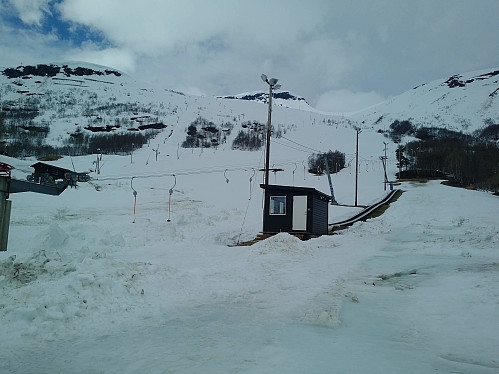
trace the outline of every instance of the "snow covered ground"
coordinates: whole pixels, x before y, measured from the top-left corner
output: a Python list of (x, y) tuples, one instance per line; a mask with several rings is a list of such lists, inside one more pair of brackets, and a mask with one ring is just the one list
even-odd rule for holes
[[(9, 250), (0, 254), (0, 373), (392, 373), (499, 373), (499, 251), (498, 198), (489, 194), (444, 186), (435, 180), (427, 183), (404, 182), (400, 187), (406, 192), (381, 216), (338, 233), (303, 242), (284, 233), (249, 247), (230, 246), (240, 240), (252, 239), (261, 229), (262, 217), (261, 172), (252, 177), (253, 169), (262, 165), (262, 152), (182, 150), (177, 160), (176, 145), (163, 150), (157, 162), (147, 146), (132, 156), (103, 156), (101, 174), (57, 197), (31, 193), (13, 194)], [(361, 164), (359, 204), (366, 205), (383, 197), (382, 172), (376, 162)], [(302, 165), (290, 161), (283, 172), (275, 176), (277, 183), (309, 186), (328, 192), (327, 179), (303, 173)], [(350, 167), (333, 176), (336, 198), (340, 203), (353, 204), (354, 173)], [(24, 177), (34, 160), (15, 160), (1, 157), (0, 161), (15, 165), (15, 176)], [(359, 209), (331, 206), (330, 223), (352, 215)], [(365, 160), (377, 160), (381, 142), (363, 145)], [(77, 171), (89, 170), (96, 156), (73, 158)], [(276, 164), (290, 157), (276, 145), (272, 154)], [(72, 169), (70, 158), (64, 158), (53, 164)], [(177, 175), (169, 212), (169, 190), (175, 182), (171, 174)], [(138, 192), (135, 216), (132, 186)], [(395, 165), (392, 161), (389, 172), (393, 177)]]

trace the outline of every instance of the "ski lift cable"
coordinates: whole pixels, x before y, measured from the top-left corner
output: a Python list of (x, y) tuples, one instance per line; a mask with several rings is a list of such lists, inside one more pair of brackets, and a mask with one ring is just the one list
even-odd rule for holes
[[(217, 173), (226, 173), (230, 171), (246, 171), (249, 169), (255, 169), (254, 167), (240, 166), (238, 167), (217, 168), (211, 169), (196, 169), (190, 170), (178, 171), (166, 173), (142, 174), (130, 176), (122, 176), (99, 178), (92, 178), (92, 180), (97, 181), (114, 181), (133, 178), (134, 179), (142, 179), (153, 178), (170, 177), (182, 175), (184, 176)], [(292, 165), (298, 162), (304, 163), (307, 160), (299, 160), (297, 161), (279, 162), (278, 165)]]
[[(227, 171), (243, 171), (249, 169), (246, 167), (233, 167), (235, 168), (219, 169), (207, 169), (203, 170), (183, 171), (177, 171), (174, 173), (145, 174), (139, 175), (135, 175), (134, 178), (137, 179), (155, 178), (172, 176), (174, 175), (194, 175), (216, 173), (222, 173), (226, 170)], [(109, 181), (116, 180), (129, 179), (131, 176), (115, 176), (117, 177), (97, 178), (93, 178), (93, 180), (98, 181)]]
[(273, 143), (281, 146), (289, 148), (306, 153), (310, 154), (311, 152), (308, 150), (301, 149), (284, 143), (280, 142), (276, 140), (274, 140)]
[[(306, 153), (310, 154), (311, 152), (310, 153), (311, 150), (320, 155), (327, 153), (323, 151), (319, 151), (305, 146), (299, 145), (307, 149), (301, 149), (297, 147), (284, 143), (281, 142), (277, 140), (274, 140), (273, 143), (289, 148)], [(299, 143), (294, 142), (294, 143), (299, 144)]]
[[(214, 169), (193, 169), (189, 170), (177, 171), (166, 173), (142, 174), (133, 176), (136, 178), (149, 178), (162, 177), (173, 176), (173, 174), (180, 175), (194, 175), (214, 173), (224, 172), (225, 170), (230, 171), (245, 171), (249, 168), (252, 168), (252, 166), (222, 167)], [(131, 176), (117, 176), (115, 177), (97, 178), (93, 178), (94, 180), (99, 181), (117, 180), (124, 179), (129, 179)]]
[(304, 145), (289, 139), (283, 136), (281, 136), (281, 138), (295, 144), (313, 151), (319, 153), (324, 153), (315, 149)]
[(274, 138), (273, 143), (278, 144), (282, 146), (286, 147), (300, 151), (308, 153), (310, 153), (312, 152), (308, 149), (299, 148), (302, 146), (294, 145), (282, 142), (280, 139), (275, 139)]

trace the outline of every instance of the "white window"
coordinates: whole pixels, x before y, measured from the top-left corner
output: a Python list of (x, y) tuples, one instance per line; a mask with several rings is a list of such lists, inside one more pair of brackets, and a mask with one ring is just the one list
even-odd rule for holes
[(286, 196), (271, 196), (270, 199), (270, 209), (269, 214), (272, 215), (285, 215), (286, 213)]

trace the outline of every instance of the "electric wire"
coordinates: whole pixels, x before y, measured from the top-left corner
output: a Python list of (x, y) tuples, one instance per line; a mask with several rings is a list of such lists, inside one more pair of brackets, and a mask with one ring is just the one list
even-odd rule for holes
[(297, 147), (283, 143), (277, 140), (273, 140), (273, 144), (276, 144), (289, 148), (302, 152), (310, 154), (310, 151), (308, 150), (301, 149)]
[(325, 153), (322, 151), (320, 151), (316, 149), (309, 147), (294, 141), (283, 136), (281, 136), (280, 139), (283, 139), (300, 146), (307, 149), (311, 150), (317, 153)]

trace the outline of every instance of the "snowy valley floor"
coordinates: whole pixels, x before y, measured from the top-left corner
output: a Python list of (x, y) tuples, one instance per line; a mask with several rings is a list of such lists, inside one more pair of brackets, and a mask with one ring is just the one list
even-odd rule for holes
[[(131, 225), (129, 211), (116, 203), (127, 182), (114, 182), (101, 191), (96, 202), (93, 187), (83, 187), (79, 194), (64, 192), (80, 209), (68, 209), (69, 201), (60, 199), (49, 208), (46, 200), (30, 196), (14, 200), (9, 251), (0, 254), (0, 373), (386, 373), (499, 373), (499, 199), (489, 194), (444, 186), (435, 180), (427, 183), (404, 182), (401, 187), (405, 192), (382, 216), (354, 226), (337, 234), (303, 242), (284, 233), (249, 247), (228, 247), (228, 242), (238, 235), (243, 211), (213, 210), (209, 204), (177, 191), (175, 204), (182, 204), (184, 215), (167, 224), (164, 217), (167, 202), (143, 202), (141, 214), (149, 217)], [(249, 223), (249, 228), (259, 230), (258, 214)], [(85, 205), (76, 196), (85, 196)]]

